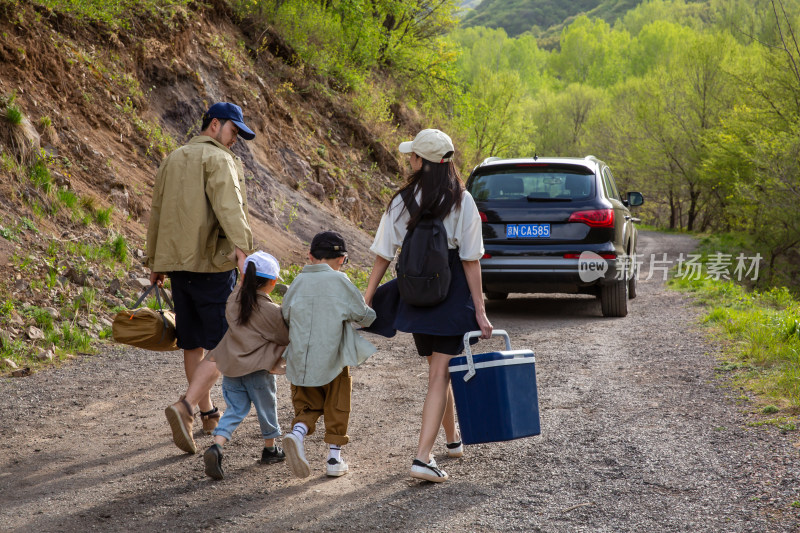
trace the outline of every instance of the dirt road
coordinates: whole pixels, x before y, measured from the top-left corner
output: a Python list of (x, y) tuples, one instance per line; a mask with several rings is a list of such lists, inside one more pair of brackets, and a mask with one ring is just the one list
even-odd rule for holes
[[(385, 530), (432, 531), (800, 531), (800, 475), (796, 434), (783, 434), (775, 428), (748, 428), (740, 391), (725, 387), (715, 374), (715, 349), (696, 327), (698, 311), (685, 296), (665, 289), (659, 272), (649, 281), (642, 281), (627, 318), (603, 319), (595, 298), (513, 296), (507, 301), (489, 303), (489, 315), (495, 326), (510, 331), (514, 347), (529, 347), (536, 352), (543, 435), (504, 443), (469, 446), (463, 459), (444, 458), (443, 436), (437, 446), (437, 458), (452, 480), (439, 485), (411, 481), (407, 473), (415, 448), (426, 374), (424, 362), (412, 354), (412, 339), (404, 333), (393, 339), (370, 338), (381, 351), (355, 371), (351, 442), (344, 451), (352, 473), (336, 480), (324, 477), (324, 450), (320, 435), (311, 436), (306, 451), (312, 463), (312, 476), (304, 480), (293, 479), (286, 465), (258, 466), (261, 443), (254, 414), (244, 422), (225, 451), (226, 480), (215, 482), (204, 476), (201, 455), (184, 455), (173, 446), (162, 411), (184, 389), (181, 356), (112, 347), (56, 370), (41, 372), (29, 378), (0, 380), (3, 454), (0, 458), (0, 530), (9, 531), (362, 531)], [(687, 237), (642, 234), (640, 253), (687, 252), (693, 244)], [(280, 419), (286, 430), (291, 418), (287, 381), (279, 379)], [(196, 436), (201, 451), (210, 444), (210, 437)], [(480, 344), (485, 352), (500, 342)], [(222, 403), (217, 385), (212, 395)]]

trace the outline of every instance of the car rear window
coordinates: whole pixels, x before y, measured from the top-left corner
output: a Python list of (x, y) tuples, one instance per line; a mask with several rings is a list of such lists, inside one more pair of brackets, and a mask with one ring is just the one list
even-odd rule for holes
[(594, 174), (590, 169), (583, 167), (548, 167), (544, 166), (535, 168), (518, 167), (485, 172), (474, 177), (470, 184), (469, 193), (478, 201), (494, 200), (501, 201), (527, 200), (532, 201), (567, 201), (588, 199), (594, 197)]

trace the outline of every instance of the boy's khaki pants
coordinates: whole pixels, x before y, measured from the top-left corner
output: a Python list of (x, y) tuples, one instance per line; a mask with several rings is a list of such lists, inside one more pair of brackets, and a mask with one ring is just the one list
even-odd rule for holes
[(292, 422), (292, 426), (299, 422), (303, 422), (308, 428), (308, 435), (314, 433), (317, 420), (323, 415), (326, 432), (323, 440), (327, 443), (341, 446), (350, 442), (347, 433), (351, 403), (352, 379), (349, 372), (349, 367), (345, 367), (339, 375), (329, 383), (320, 387), (291, 386), (292, 401), (295, 411), (295, 417)]

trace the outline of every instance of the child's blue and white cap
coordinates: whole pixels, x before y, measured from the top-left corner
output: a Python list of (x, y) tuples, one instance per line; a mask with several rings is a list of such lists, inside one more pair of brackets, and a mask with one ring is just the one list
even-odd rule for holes
[(266, 252), (258, 251), (246, 258), (244, 266), (246, 271), (248, 267), (248, 263), (253, 263), (256, 270), (256, 276), (258, 277), (270, 279), (280, 279), (280, 267), (276, 258)]

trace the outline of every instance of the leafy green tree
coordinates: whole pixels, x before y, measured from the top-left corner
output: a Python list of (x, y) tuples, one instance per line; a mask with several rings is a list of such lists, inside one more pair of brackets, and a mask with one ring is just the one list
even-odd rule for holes
[(629, 34), (624, 31), (613, 31), (607, 23), (599, 19), (592, 20), (585, 16), (580, 16), (561, 34), (561, 51), (553, 53), (550, 59), (550, 69), (552, 74), (567, 83), (587, 83), (594, 86), (609, 86), (626, 76), (628, 68), (626, 56), (630, 40)]

